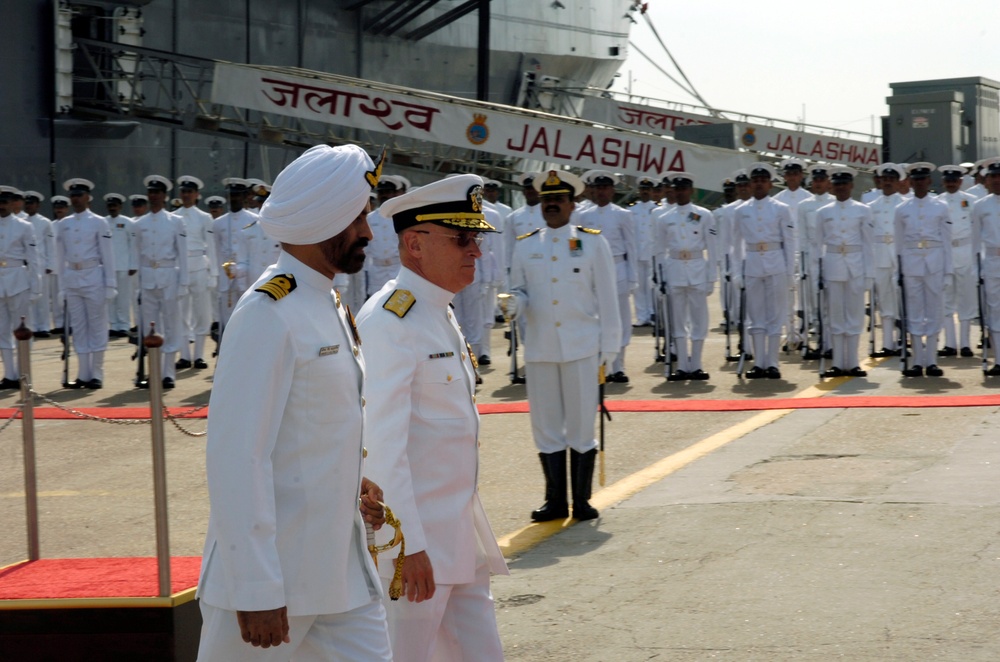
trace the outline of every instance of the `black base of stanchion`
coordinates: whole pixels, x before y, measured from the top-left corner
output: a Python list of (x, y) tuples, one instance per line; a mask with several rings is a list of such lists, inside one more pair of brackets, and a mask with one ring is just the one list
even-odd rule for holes
[(192, 662), (196, 660), (201, 626), (201, 614), (196, 599), (179, 605), (163, 607), (63, 608), (10, 610), (0, 609), (0, 650), (5, 660), (58, 660), (62, 662), (80, 662), (98, 660), (105, 662)]

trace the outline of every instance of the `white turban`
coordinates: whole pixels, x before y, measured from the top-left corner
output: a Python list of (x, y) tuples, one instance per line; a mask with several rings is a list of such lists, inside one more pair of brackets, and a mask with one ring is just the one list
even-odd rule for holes
[(338, 235), (356, 219), (368, 202), (374, 182), (378, 181), (378, 170), (369, 155), (359, 147), (352, 145), (334, 147), (319, 145), (309, 149), (284, 169), (275, 180), (270, 194), (260, 210), (260, 220), (263, 230), (276, 241), (296, 245), (316, 244)]

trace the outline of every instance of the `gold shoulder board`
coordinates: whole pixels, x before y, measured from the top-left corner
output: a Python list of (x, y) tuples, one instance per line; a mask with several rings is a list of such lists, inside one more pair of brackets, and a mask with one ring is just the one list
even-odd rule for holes
[(281, 274), (274, 277), (259, 287), (254, 291), (264, 293), (272, 299), (276, 301), (286, 296), (297, 287), (295, 279), (292, 274)]
[(516, 237), (517, 240), (521, 240), (529, 237), (532, 236), (540, 231), (540, 228), (536, 228), (536, 229), (530, 232)]
[(593, 234), (601, 234), (601, 230), (583, 227), (584, 226), (577, 226), (578, 229), (586, 233)]
[(383, 305), (383, 308), (397, 315), (399, 318), (403, 318), (414, 304), (416, 300), (410, 291), (397, 289), (390, 296)]

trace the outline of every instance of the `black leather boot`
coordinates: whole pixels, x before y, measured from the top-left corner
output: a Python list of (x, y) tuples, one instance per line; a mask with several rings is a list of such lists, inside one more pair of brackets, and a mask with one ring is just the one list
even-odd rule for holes
[(568, 513), (566, 467), (566, 450), (549, 454), (539, 453), (546, 482), (545, 505), (531, 512), (531, 517), (533, 521), (541, 522), (568, 518)]
[(573, 503), (573, 517), (578, 520), (585, 520), (596, 519), (600, 513), (588, 503), (591, 496), (593, 475), (597, 453), (597, 448), (582, 454), (571, 450), (571, 472)]

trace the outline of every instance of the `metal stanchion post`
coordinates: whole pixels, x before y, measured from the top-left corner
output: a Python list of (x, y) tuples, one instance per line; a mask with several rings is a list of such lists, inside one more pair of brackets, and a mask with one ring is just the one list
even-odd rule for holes
[(171, 593), (170, 562), (164, 433), (163, 416), (161, 350), (163, 338), (155, 333), (155, 323), (150, 323), (150, 333), (142, 340), (148, 354), (148, 367), (152, 440), (153, 473), (159, 597), (168, 597)]
[(32, 331), (25, 326), (25, 318), (21, 316), (21, 324), (13, 333), (17, 340), (22, 410), (22, 427), (28, 547), (28, 560), (32, 561), (40, 559), (39, 527), (36, 466), (34, 435), (33, 400), (30, 390), (30, 358)]

